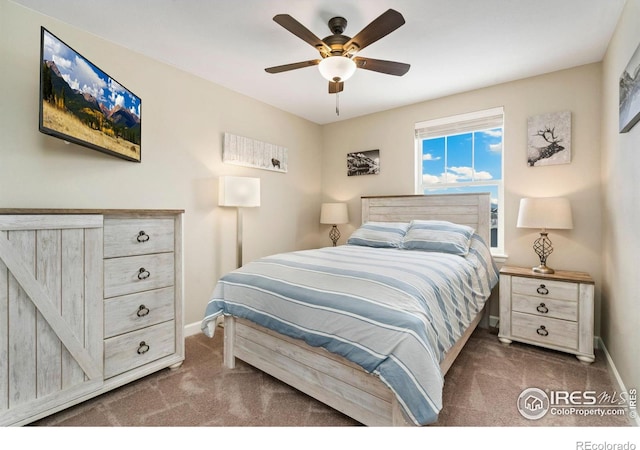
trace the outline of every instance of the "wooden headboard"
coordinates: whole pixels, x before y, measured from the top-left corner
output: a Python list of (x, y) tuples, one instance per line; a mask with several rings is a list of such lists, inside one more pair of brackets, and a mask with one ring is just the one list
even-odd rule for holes
[(490, 193), (474, 193), (472, 194), (416, 195), (386, 196), (368, 196), (362, 197), (362, 224), (368, 221), (391, 222), (408, 222), (414, 219), (419, 220), (444, 220), (473, 227), (476, 231), (485, 241), (489, 246), (491, 241), (490, 202)]

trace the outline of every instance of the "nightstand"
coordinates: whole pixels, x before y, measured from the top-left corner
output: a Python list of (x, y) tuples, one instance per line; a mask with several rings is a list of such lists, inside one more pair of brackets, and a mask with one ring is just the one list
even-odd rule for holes
[(594, 282), (590, 275), (582, 272), (558, 271), (552, 274), (543, 274), (535, 273), (529, 268), (505, 266), (500, 271), (500, 323), (499, 340), (506, 345), (516, 341), (575, 354), (581, 362), (589, 364), (595, 360), (593, 348), (594, 328)]

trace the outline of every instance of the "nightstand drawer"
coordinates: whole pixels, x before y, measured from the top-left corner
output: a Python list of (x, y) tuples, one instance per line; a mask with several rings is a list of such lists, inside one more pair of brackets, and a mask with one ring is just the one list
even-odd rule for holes
[(578, 301), (578, 284), (552, 280), (538, 279), (519, 277), (512, 277), (512, 292), (524, 295), (542, 298), (550, 298), (573, 301)]
[(175, 352), (175, 324), (173, 320), (112, 338), (104, 340), (104, 375), (105, 379), (122, 373), (169, 355)]
[(174, 285), (174, 264), (175, 260), (174, 253), (157, 254), (108, 259), (104, 261), (104, 293), (106, 298), (170, 286)]
[(159, 289), (107, 299), (104, 305), (104, 316), (105, 338), (109, 338), (113, 336), (136, 330), (173, 319), (175, 315), (175, 292), (173, 287)]
[(172, 218), (167, 219), (149, 218), (104, 218), (104, 257), (107, 258), (155, 253), (170, 252), (174, 250), (174, 222)]
[(578, 323), (558, 319), (544, 318), (528, 314), (512, 312), (511, 334), (515, 337), (519, 337), (531, 341), (547, 345), (563, 347), (569, 349), (575, 350), (578, 346)]
[(576, 322), (578, 319), (578, 303), (573, 301), (559, 300), (551, 298), (547, 298), (533, 297), (514, 293), (512, 296), (512, 311), (531, 314), (542, 317), (548, 317), (567, 320)]

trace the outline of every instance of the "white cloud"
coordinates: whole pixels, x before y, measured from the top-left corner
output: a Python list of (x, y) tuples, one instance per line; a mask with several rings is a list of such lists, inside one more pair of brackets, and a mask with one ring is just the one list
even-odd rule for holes
[(487, 130), (481, 132), (491, 137), (502, 137), (503, 133), (502, 129), (495, 129), (493, 130)]
[(423, 184), (437, 184), (443, 182), (442, 176), (439, 177), (437, 176), (427, 174), (423, 174)]
[[(493, 178), (489, 172), (483, 171), (474, 171), (474, 169), (470, 167), (463, 166), (461, 167), (450, 167), (449, 169), (453, 174), (455, 178), (455, 182), (462, 180), (473, 180), (477, 181), (482, 180), (489, 180)], [(451, 173), (448, 175), (451, 176)]]
[[(110, 90), (109, 96), (109, 100), (113, 106), (117, 106), (124, 107), (125, 105), (125, 96), (118, 92), (119, 91)], [(114, 87), (113, 86), (110, 82), (109, 85), (110, 87)]]
[(106, 85), (105, 81), (99, 77), (97, 73), (93, 69), (85, 60), (77, 56), (69, 78), (70, 79), (64, 79), (72, 86), (79, 86), (79, 90), (84, 93), (88, 93), (100, 101), (104, 101), (104, 89)]
[(498, 143), (489, 145), (489, 151), (493, 153), (498, 153), (502, 152), (502, 142)]
[(470, 181), (476, 181), (489, 180), (493, 179), (492, 175), (488, 172), (484, 171), (475, 171), (470, 167), (462, 166), (460, 167), (449, 167), (447, 173), (441, 173), (439, 176), (427, 174), (423, 174), (423, 183), (426, 184), (454, 183)]
[(73, 63), (69, 60), (54, 54), (52, 57), (53, 61), (61, 72), (70, 69)]
[(423, 155), (423, 160), (426, 161), (436, 161), (441, 159), (441, 157), (436, 157), (429, 153), (427, 153)]

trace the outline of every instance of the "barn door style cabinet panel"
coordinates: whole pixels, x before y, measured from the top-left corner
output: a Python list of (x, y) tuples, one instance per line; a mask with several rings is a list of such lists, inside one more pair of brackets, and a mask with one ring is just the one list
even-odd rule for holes
[(182, 210), (44, 210), (0, 209), (0, 425), (24, 425), (164, 368), (180, 366), (184, 359), (182, 261)]

